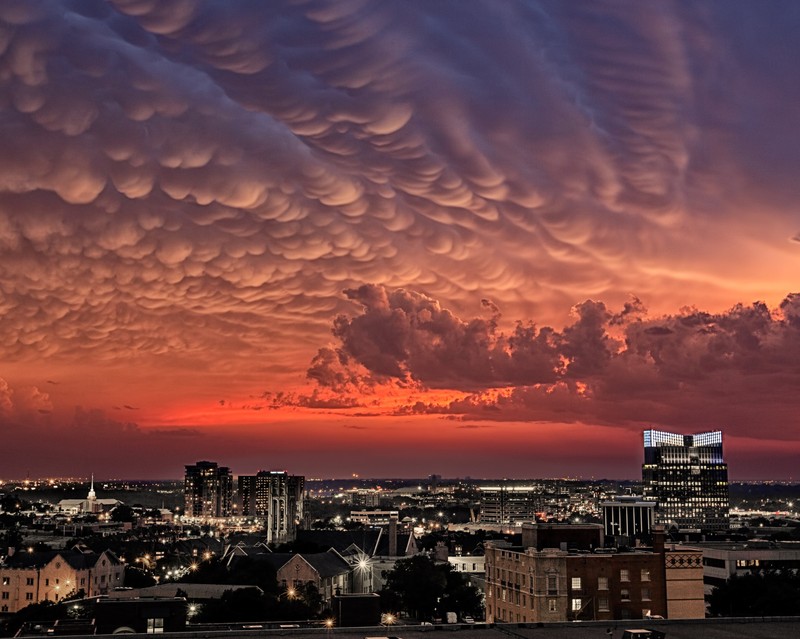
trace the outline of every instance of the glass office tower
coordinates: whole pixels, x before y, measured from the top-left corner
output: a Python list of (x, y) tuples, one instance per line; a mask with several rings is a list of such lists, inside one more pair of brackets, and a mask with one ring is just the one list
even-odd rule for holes
[(668, 528), (675, 527), (682, 530), (727, 530), (729, 526), (729, 500), (727, 466), (723, 459), (722, 448), (722, 431), (713, 431), (690, 435), (684, 435), (648, 429), (644, 434), (644, 461), (642, 472), (644, 499), (657, 502), (656, 521)]

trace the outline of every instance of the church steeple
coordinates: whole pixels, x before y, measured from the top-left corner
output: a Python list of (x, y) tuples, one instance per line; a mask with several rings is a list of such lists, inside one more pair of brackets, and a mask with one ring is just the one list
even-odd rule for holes
[(91, 476), (91, 483), (89, 492), (87, 497), (88, 501), (93, 502), (96, 500), (96, 495), (93, 484), (93, 473)]

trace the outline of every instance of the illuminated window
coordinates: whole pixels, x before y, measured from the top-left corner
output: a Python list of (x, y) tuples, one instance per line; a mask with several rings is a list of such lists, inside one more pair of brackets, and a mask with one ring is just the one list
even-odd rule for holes
[(625, 601), (629, 601), (630, 599), (630, 591), (627, 589), (622, 589), (621, 588), (620, 593), (621, 600)]
[(555, 599), (549, 599), (548, 602), (548, 611), (552, 613), (557, 612), (557, 600)]
[(571, 578), (571, 586), (573, 590), (580, 590), (581, 588), (581, 578), (579, 577), (575, 577)]
[(571, 604), (571, 610), (574, 612), (578, 612), (581, 610), (582, 604), (582, 600), (579, 598), (573, 598)]
[(641, 581), (650, 581), (650, 570), (648, 569), (641, 569), (641, 578), (640, 576)]
[(626, 582), (631, 580), (630, 579), (629, 570), (627, 569), (621, 569), (620, 572), (620, 581)]
[(164, 618), (147, 618), (147, 631), (145, 631), (149, 634), (162, 634), (164, 631)]
[(598, 590), (608, 590), (608, 578), (606, 577), (598, 577)]

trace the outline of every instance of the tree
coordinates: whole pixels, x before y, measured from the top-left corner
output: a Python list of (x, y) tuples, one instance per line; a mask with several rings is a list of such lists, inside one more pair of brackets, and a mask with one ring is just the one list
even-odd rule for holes
[(466, 577), (456, 572), (451, 564), (437, 564), (427, 555), (417, 555), (406, 559), (398, 560), (394, 569), (385, 573), (386, 585), (381, 593), (383, 610), (392, 611), (404, 610), (417, 619), (425, 620), (449, 611), (455, 612), (462, 616), (467, 615), (482, 616), (483, 606), (480, 593), (468, 583)]
[(136, 588), (150, 587), (151, 586), (156, 585), (156, 580), (148, 571), (132, 566), (126, 564), (124, 575), (124, 584), (129, 587)]
[(220, 599), (209, 601), (201, 606), (195, 621), (202, 623), (212, 623), (253, 621), (266, 620), (269, 616), (269, 600), (256, 587), (251, 588), (242, 588), (225, 592)]
[(137, 518), (135, 513), (131, 507), (124, 504), (118, 504), (110, 513), (110, 520), (116, 522), (125, 522), (130, 523), (135, 522)]
[(10, 548), (19, 548), (24, 540), (19, 527), (20, 526), (16, 525), (3, 532), (0, 532), (0, 554), (4, 554)]
[(791, 570), (761, 572), (742, 575), (734, 575), (724, 584), (714, 589), (708, 599), (710, 615), (731, 617), (754, 616), (787, 616), (800, 615), (800, 575)]

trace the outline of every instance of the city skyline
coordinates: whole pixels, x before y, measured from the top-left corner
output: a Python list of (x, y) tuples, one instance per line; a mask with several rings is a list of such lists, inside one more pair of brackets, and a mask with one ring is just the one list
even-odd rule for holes
[(723, 431), (730, 480), (795, 480), (800, 446), (800, 221), (795, 206), (800, 199), (800, 85), (793, 67), (800, 53), (800, 5), (794, 2), (553, 2), (546, 0), (403, 2), (353, 0), (255, 3), (242, 0), (187, 2), (37, 0), (0, 5), (0, 428), (7, 476), (89, 474), (147, 479), (179, 476), (182, 465), (208, 458), (246, 474), (277, 467), (305, 476), (420, 477), (424, 476), (638, 478), (642, 431)]

